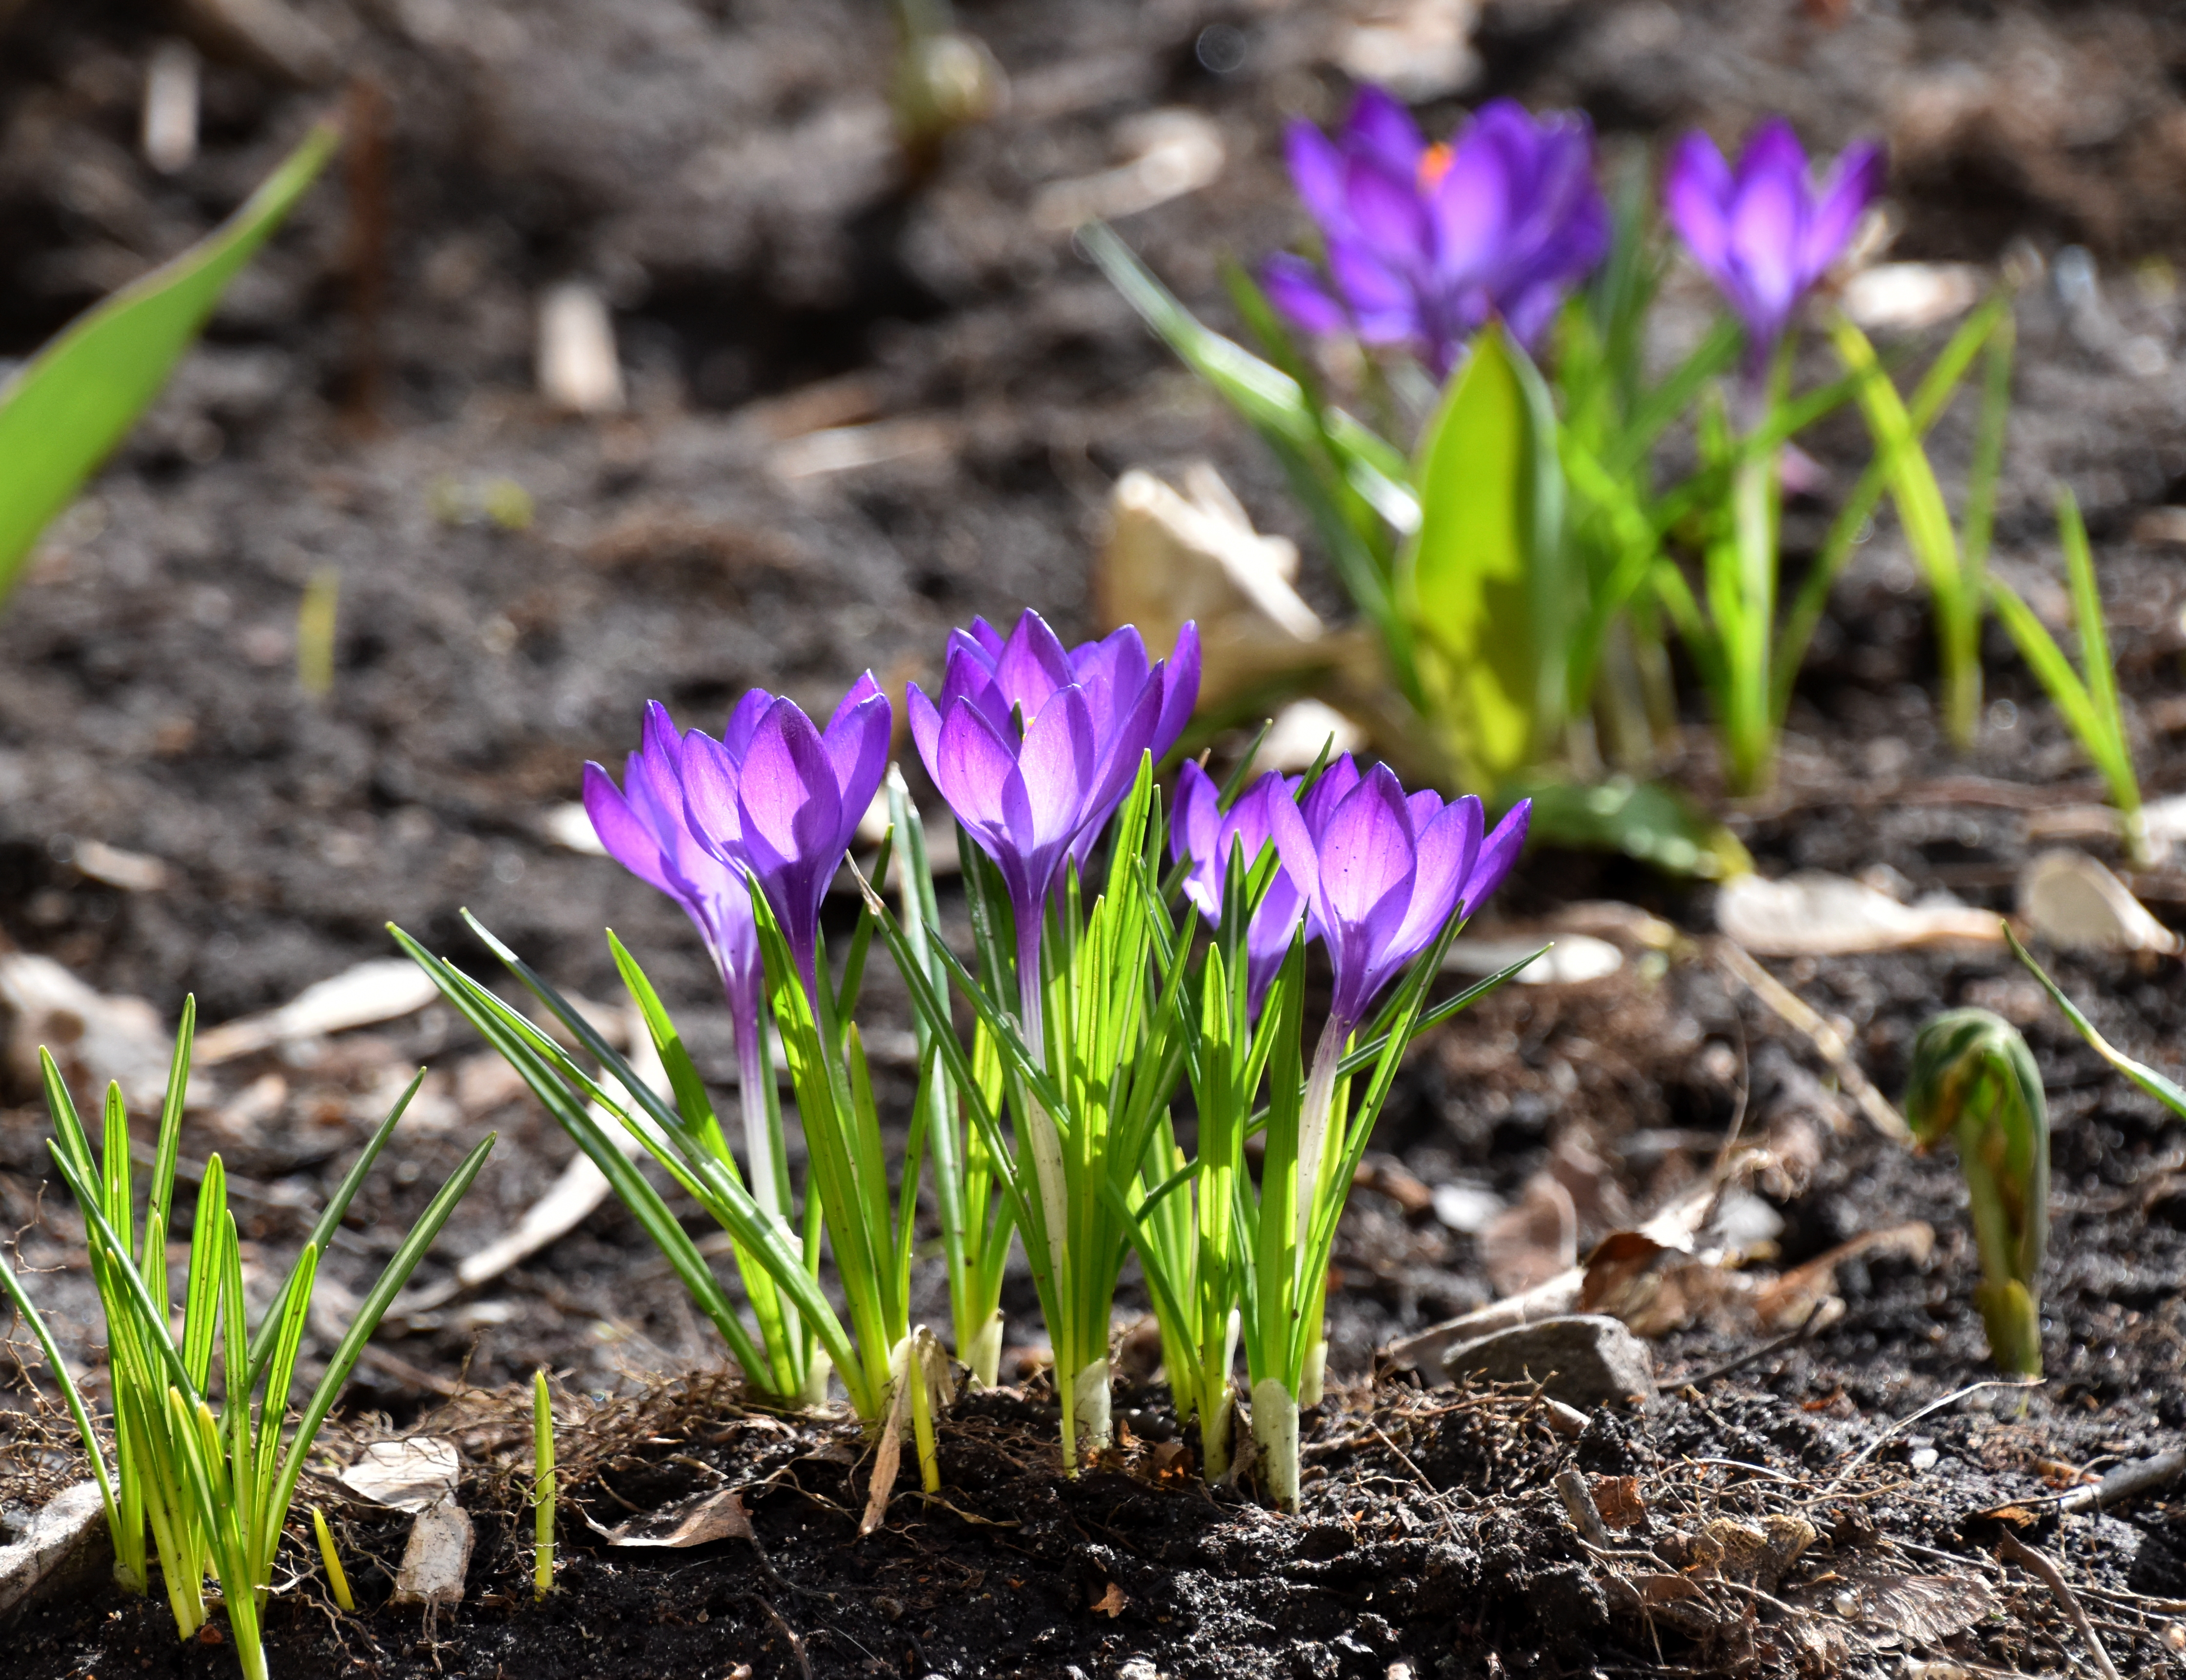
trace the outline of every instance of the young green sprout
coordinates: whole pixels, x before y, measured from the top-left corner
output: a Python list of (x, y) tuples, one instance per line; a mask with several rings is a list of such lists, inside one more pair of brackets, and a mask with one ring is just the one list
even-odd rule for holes
[[(186, 1000), (171, 1068), (143, 1223), (136, 1212), (129, 1121), (118, 1086), (109, 1086), (98, 1151), (51, 1056), (41, 1055), (45, 1090), (56, 1134), (48, 1147), (86, 1224), (89, 1266), (105, 1317), (115, 1447), (112, 1473), (89, 1414), (47, 1326), (10, 1268), (0, 1264), (0, 1287), (36, 1334), (76, 1423), (104, 1499), (119, 1585), (136, 1593), (148, 1591), (154, 1554), (181, 1637), (189, 1638), (208, 1621), (207, 1576), (215, 1577), (245, 1680), (266, 1680), (261, 1623), (297, 1482), (317, 1434), (381, 1318), (482, 1167), (494, 1137), (480, 1140), (439, 1191), (360, 1304), (291, 1431), (286, 1425), (318, 1259), (423, 1077), (421, 1072), (350, 1168), (255, 1330), (248, 1323), (240, 1242), (218, 1154), (206, 1161), (196, 1201), (177, 1340), (166, 1252), (194, 1022), (194, 1001)], [(210, 1403), (217, 1361), (221, 1404)]]
[(1925, 1152), (1948, 1136), (1956, 1148), (1966, 1180), (1982, 1276), (1975, 1297), (1984, 1318), (1993, 1358), (1999, 1369), (2036, 1377), (2042, 1369), (2038, 1279), (2046, 1252), (2049, 1175), (2049, 1126), (2042, 1082), (2030, 1050), (2018, 1030), (1984, 1009), (1960, 1009), (1939, 1014), (1925, 1025), (1915, 1040), (1912, 1075), (1903, 1108), (1919, 1146)]
[(542, 1601), (552, 1589), (554, 1569), (556, 1487), (553, 1424), (546, 1374), (543, 1368), (535, 1372), (534, 1398), (534, 1443), (535, 1472), (531, 1493), (535, 1526), (535, 1596)]
[(345, 1612), (354, 1612), (355, 1605), (345, 1573), (340, 1563), (330, 1529), (321, 1508), (313, 1506), (312, 1518), (317, 1541), (332, 1594), (339, 1608)]

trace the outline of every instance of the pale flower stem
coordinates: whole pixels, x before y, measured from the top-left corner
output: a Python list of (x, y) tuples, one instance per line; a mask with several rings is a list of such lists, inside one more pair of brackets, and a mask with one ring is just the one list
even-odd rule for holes
[(1302, 1264), (1315, 1209), (1314, 1203), (1331, 1124), (1334, 1089), (1344, 1045), (1350, 1035), (1351, 1026), (1332, 1016), (1326, 1024), (1315, 1050), (1303, 1100), (1297, 1159), (1298, 1189), (1295, 1239), (1297, 1260)]
[[(1067, 1302), (1066, 1278), (1068, 1190), (1061, 1141), (1052, 1117), (1029, 1090), (1025, 1094), (1025, 1130), (1039, 1187), (1057, 1299)], [(1040, 980), (1040, 943), (1036, 921), (1030, 937), (1020, 933), (1018, 960), (1021, 1024), (1034, 1064), (1045, 1069), (1044, 1026)], [(1076, 1353), (1074, 1327), (1066, 1324), (1050, 1326), (1054, 1339), (1058, 1392), (1062, 1405), (1062, 1435), (1066, 1472), (1075, 1474), (1076, 1400), (1073, 1368), (1068, 1363)]]
[[(764, 1030), (754, 1011), (748, 1016), (732, 1009), (740, 1073), (740, 1106), (751, 1193), (763, 1212), (783, 1233), (795, 1241), (782, 1199), (778, 1145), (766, 1085), (771, 1076), (762, 1050), (760, 1034)], [(800, 1324), (796, 1310), (786, 1299), (782, 1302), (785, 1336), (792, 1350), (800, 1343)]]

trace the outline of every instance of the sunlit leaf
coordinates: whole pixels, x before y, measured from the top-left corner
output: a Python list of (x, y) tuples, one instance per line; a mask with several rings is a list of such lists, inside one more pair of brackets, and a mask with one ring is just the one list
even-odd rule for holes
[(1419, 642), (1422, 680), (1468, 771), (1483, 781), (1499, 781), (1536, 760), (1561, 724), (1565, 634), (1575, 605), (1564, 585), (1559, 554), (1562, 484), (1547, 392), (1523, 353), (1499, 326), (1483, 332), (1430, 425), (1419, 455), (1421, 524), (1400, 566), (1400, 588)]
[(317, 126), (239, 210), (204, 240), (99, 304), (64, 332), (0, 389), (0, 596), (10, 590), (47, 524), (67, 505), (154, 398), (215, 308), (225, 288), (285, 217), (324, 165), (339, 141), (335, 128)]

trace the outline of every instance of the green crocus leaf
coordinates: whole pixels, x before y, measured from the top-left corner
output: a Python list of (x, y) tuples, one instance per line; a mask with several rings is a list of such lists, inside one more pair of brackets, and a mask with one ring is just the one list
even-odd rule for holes
[(289, 212), (320, 171), (339, 143), (337, 130), (323, 124), (315, 129), (235, 214), (203, 240), (92, 308), (0, 387), (0, 597), (12, 588), (43, 529), (69, 502), (157, 395), (216, 306), (226, 287)]
[(1500, 789), (1497, 803), (1508, 804), (1524, 796), (1533, 799), (1530, 832), (1533, 841), (1578, 849), (1617, 851), (1671, 873), (1712, 880), (1751, 871), (1752, 860), (1735, 836), (1669, 785), (1617, 776), (1590, 787), (1545, 778), (1520, 778)]
[(1561, 574), (1562, 484), (1550, 395), (1530, 361), (1499, 324), (1482, 332), (1425, 434), (1415, 470), (1421, 505), (1419, 529), (1400, 562), (1399, 588), (1417, 637), (1421, 685), (1467, 772), (1479, 781), (1498, 782), (1539, 759), (1563, 722), (1564, 651), (1577, 603)]

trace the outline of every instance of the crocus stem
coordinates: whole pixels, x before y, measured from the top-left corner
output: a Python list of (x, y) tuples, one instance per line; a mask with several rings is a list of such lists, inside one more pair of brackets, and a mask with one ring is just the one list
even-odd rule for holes
[[(1052, 1276), (1058, 1300), (1067, 1299), (1068, 1188), (1060, 1137), (1052, 1117), (1036, 1097), (1025, 1092), (1025, 1129), (1039, 1187)], [(1020, 995), (1020, 1024), (1034, 1065), (1045, 1067), (1045, 1051), (1040, 982), (1040, 913), (1039, 905), (1018, 907), (1018, 978)], [(1077, 1459), (1077, 1369), (1070, 1364), (1078, 1340), (1067, 1323), (1050, 1326), (1057, 1363), (1057, 1387), (1062, 1410), (1062, 1437), (1066, 1474), (1074, 1474)]]
[(1295, 1240), (1297, 1258), (1302, 1262), (1309, 1243), (1338, 1069), (1353, 1026), (1331, 1016), (1318, 1043), (1304, 1092), (1300, 1116), (1297, 1162), (1298, 1184)]

